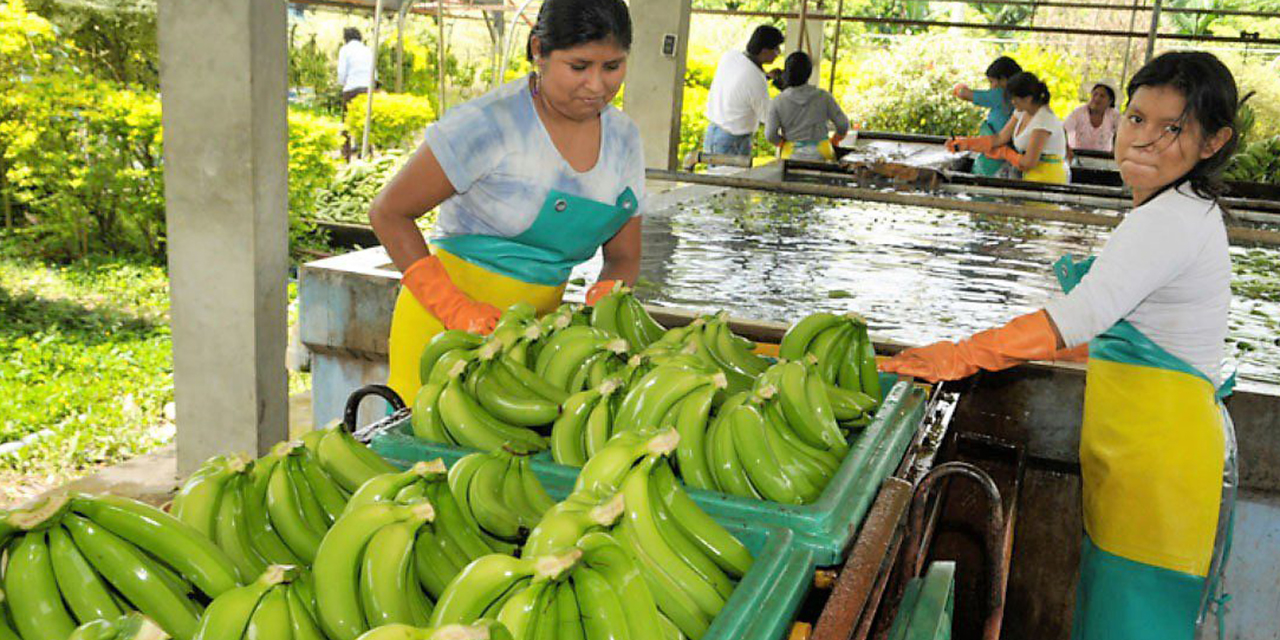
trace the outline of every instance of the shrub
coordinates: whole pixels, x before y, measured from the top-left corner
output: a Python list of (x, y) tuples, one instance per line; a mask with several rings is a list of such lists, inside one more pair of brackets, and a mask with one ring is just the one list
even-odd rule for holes
[(317, 197), (331, 182), (339, 167), (338, 150), (341, 144), (341, 123), (335, 119), (292, 110), (288, 114), (289, 137), (288, 148), (289, 178), (288, 177), (290, 247), (295, 252), (313, 243), (316, 229), (314, 224), (307, 221), (313, 214)]
[[(391, 149), (414, 145), (427, 124), (435, 119), (435, 112), (427, 98), (404, 94), (396, 94), (377, 92), (373, 99), (374, 107), (370, 143), (374, 147), (380, 149)], [(349, 103), (345, 123), (354, 145), (359, 146), (363, 135), (367, 100), (366, 96), (359, 96)]]

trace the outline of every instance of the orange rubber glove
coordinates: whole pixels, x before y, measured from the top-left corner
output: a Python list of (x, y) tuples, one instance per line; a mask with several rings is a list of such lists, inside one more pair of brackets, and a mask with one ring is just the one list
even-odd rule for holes
[(884, 371), (923, 378), (931, 382), (964, 378), (980, 370), (999, 371), (1030, 360), (1055, 360), (1060, 353), (1065, 357), (1076, 357), (1078, 349), (1067, 349), (1060, 351), (1056, 348), (1057, 337), (1046, 311), (1041, 310), (1015, 318), (1005, 326), (980, 332), (957, 343), (945, 341), (919, 348), (909, 349), (882, 363), (880, 369)]
[(615, 289), (621, 282), (617, 280), (600, 280), (589, 288), (585, 297), (586, 306), (594, 306), (595, 303)]
[(1011, 146), (1003, 146), (987, 151), (983, 151), (984, 155), (990, 158), (998, 160), (1003, 160), (1016, 167), (1023, 161), (1023, 155), (1019, 153)]
[(963, 83), (956, 83), (952, 88), (951, 92), (953, 96), (959, 98), (962, 91), (968, 89), (967, 85)]
[(458, 329), (486, 335), (492, 332), (501, 314), (500, 310), (491, 305), (473, 300), (460, 290), (450, 279), (440, 260), (435, 256), (428, 256), (413, 263), (402, 275), (402, 285), (433, 315), (448, 329)]
[(832, 147), (834, 149), (839, 147), (839, 143), (845, 138), (845, 135), (838, 133), (833, 133), (829, 140)]
[(977, 137), (958, 137), (949, 139), (945, 144), (946, 148), (950, 151), (954, 152), (967, 151), (975, 151), (984, 153), (988, 153), (994, 146), (994, 136), (979, 136)]

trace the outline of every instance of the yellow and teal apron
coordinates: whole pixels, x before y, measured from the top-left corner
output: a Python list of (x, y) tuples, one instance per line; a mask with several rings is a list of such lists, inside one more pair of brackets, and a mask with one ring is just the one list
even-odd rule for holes
[[(1154, 343), (1126, 320), (1122, 320), (1090, 342), (1080, 449), (1085, 532), (1072, 633), (1073, 640), (1191, 640), (1219, 585), (1218, 580), (1228, 553), (1236, 484), (1234, 432), (1220, 397), (1229, 392), (1230, 382), (1220, 392), (1204, 374)], [(1054, 265), (1064, 291), (1075, 287), (1094, 259), (1078, 263), (1069, 255)]]
[(781, 158), (790, 159), (798, 153), (801, 155), (795, 159), (835, 161), (835, 156), (833, 147), (829, 139), (808, 141), (785, 141), (781, 149)]
[[(974, 162), (972, 172), (977, 175), (992, 177), (1011, 177), (1005, 169), (1011, 167), (1008, 163), (1002, 160), (990, 158), (982, 154), (978, 154)], [(979, 136), (996, 135), (998, 132), (988, 120), (984, 120), (980, 127)]]
[[(453, 284), (472, 299), (504, 309), (517, 302), (531, 303), (541, 315), (551, 311), (560, 304), (568, 276), (575, 266), (592, 258), (599, 247), (615, 235), (635, 212), (638, 202), (631, 188), (626, 188), (613, 203), (605, 203), (553, 190), (548, 193), (534, 222), (527, 230), (514, 237), (466, 235), (435, 239), (431, 244), (432, 253), (439, 257)], [(423, 307), (407, 289), (402, 288), (397, 298), (389, 339), (389, 386), (406, 400), (414, 398), (420, 385), (418, 363), (422, 351), (433, 336), (444, 330), (442, 323)]]

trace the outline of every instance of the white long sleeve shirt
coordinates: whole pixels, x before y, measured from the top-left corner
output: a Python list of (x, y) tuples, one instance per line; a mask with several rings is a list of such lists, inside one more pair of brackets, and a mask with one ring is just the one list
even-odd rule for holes
[(724, 54), (720, 60), (710, 88), (707, 100), (706, 115), (711, 122), (735, 136), (753, 133), (758, 125), (764, 122), (770, 101), (765, 73), (741, 50), (733, 50)]
[(357, 40), (348, 41), (340, 50), (338, 57), (338, 81), (344, 92), (356, 89), (364, 89), (370, 87), (370, 74), (374, 63), (372, 50), (362, 42)]
[(1217, 385), (1222, 383), (1222, 362), (1227, 331), (1230, 300), (1231, 265), (1223, 213), (1216, 203), (1195, 195), (1188, 183), (1159, 195), (1131, 211), (1112, 234), (1091, 269), (1069, 294), (1045, 306), (1068, 347), (1085, 343), (1123, 318), (1162, 348), (1198, 369)]

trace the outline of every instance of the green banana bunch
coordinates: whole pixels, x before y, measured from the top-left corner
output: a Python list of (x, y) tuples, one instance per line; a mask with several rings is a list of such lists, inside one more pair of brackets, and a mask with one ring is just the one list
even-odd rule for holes
[(630, 289), (618, 283), (612, 291), (596, 302), (591, 311), (591, 326), (608, 332), (624, 339), (637, 351), (644, 349), (661, 338), (665, 332), (664, 328), (656, 322), (635, 297)]
[(816, 365), (817, 372), (828, 388), (829, 400), (841, 423), (868, 421), (880, 402), (881, 390), (873, 346), (870, 341), (865, 319), (855, 314), (840, 316), (828, 313), (815, 313), (799, 321), (788, 330), (780, 346), (780, 358), (797, 362), (812, 360)]
[(376, 502), (396, 501), (399, 496), (413, 485), (424, 485), (443, 479), (447, 473), (447, 468), (441, 459), (418, 462), (405, 471), (382, 474), (369, 479), (349, 497), (343, 512), (344, 515), (358, 507)]
[(554, 504), (530, 467), (528, 458), (501, 450), (496, 452), (471, 454), (457, 461), (450, 470), (448, 478), (450, 492), (467, 520), (476, 523), (487, 536), (505, 542), (515, 542), (521, 540)]
[(551, 439), (551, 451), (556, 462), (566, 465), (580, 467), (592, 456), (603, 448), (613, 434), (614, 397), (620, 395), (622, 379), (616, 376), (612, 376), (596, 387), (575, 393), (566, 400), (561, 414), (552, 426)]
[(724, 389), (728, 384), (724, 372), (707, 373), (705, 369), (695, 369), (673, 364), (657, 366), (643, 375), (634, 385), (630, 386), (617, 411), (614, 421), (614, 432), (660, 428), (665, 425), (664, 419), (681, 400), (693, 393), (708, 386), (718, 390)]
[[(420, 420), (424, 427), (415, 429), (416, 435), (485, 451), (494, 451), (509, 446), (525, 452), (535, 452), (547, 448), (546, 439), (527, 426), (511, 423), (496, 415), (484, 406), (499, 407), (499, 412), (509, 416), (517, 414), (529, 417), (524, 422), (550, 423), (558, 412), (558, 407), (512, 384), (499, 383), (515, 367), (503, 367), (501, 361), (481, 360), (462, 368), (437, 388), (429, 383), (415, 401), (418, 412), (427, 412)], [(482, 403), (478, 397), (486, 397)]]
[(678, 448), (680, 434), (673, 428), (659, 432), (625, 431), (615, 435), (600, 452), (590, 458), (579, 473), (574, 486), (574, 493), (601, 496), (610, 496), (618, 492), (624, 480), (636, 464), (649, 456), (667, 456)]
[(590, 531), (607, 529), (615, 524), (624, 511), (624, 502), (621, 493), (599, 502), (590, 493), (575, 493), (550, 509), (533, 529), (521, 552), (533, 556), (546, 555), (575, 546), (579, 540)]
[(451, 581), (438, 601), (430, 619), (431, 627), (452, 624), (468, 624), (483, 618), (495, 619), (511, 599), (534, 583), (557, 580), (577, 563), (583, 552), (575, 548), (561, 553), (543, 556), (517, 558), (500, 554), (492, 554), (476, 559)]
[(402, 504), (395, 502), (373, 502), (357, 506), (335, 522), (320, 544), (313, 569), (315, 605), (321, 630), (331, 640), (353, 640), (372, 627), (388, 623), (421, 624), (429, 614), (430, 602), (421, 590), (415, 556), (419, 530), (434, 519), (435, 511), (431, 503), (424, 498)]
[(349, 493), (355, 491), (365, 481), (374, 476), (395, 471), (395, 467), (352, 437), (340, 422), (336, 421), (323, 429), (323, 433), (316, 438), (315, 452), (320, 468), (336, 481), (339, 487)]
[(533, 371), (543, 380), (555, 387), (569, 393), (600, 384), (604, 378), (624, 365), (623, 357), (628, 353), (628, 342), (611, 333), (594, 327), (570, 326), (554, 334), (539, 351)]
[(472, 624), (466, 625), (448, 625), (432, 628), (423, 628), (399, 624), (387, 625), (369, 631), (361, 636), (359, 640), (512, 640), (513, 636), (502, 623), (492, 620), (479, 620)]
[(213, 539), (219, 501), (222, 493), (230, 479), (245, 468), (249, 461), (245, 456), (234, 455), (230, 456), (216, 456), (208, 460), (194, 473), (188, 479), (178, 491), (173, 500), (170, 510), (174, 516), (198, 530), (208, 538)]
[(137, 612), (132, 612), (111, 618), (97, 619), (79, 626), (68, 636), (67, 640), (166, 640), (171, 637), (152, 620)]
[(446, 353), (457, 350), (468, 350), (478, 348), (484, 341), (484, 337), (461, 330), (446, 330), (437, 334), (428, 342), (421, 355), (419, 365), (420, 383), (426, 384), (436, 364)]
[(201, 619), (195, 640), (253, 640), (264, 638), (287, 640), (326, 640), (316, 620), (308, 583), (310, 576), (298, 568), (272, 564), (256, 579), (247, 585), (227, 592), (212, 602)]

